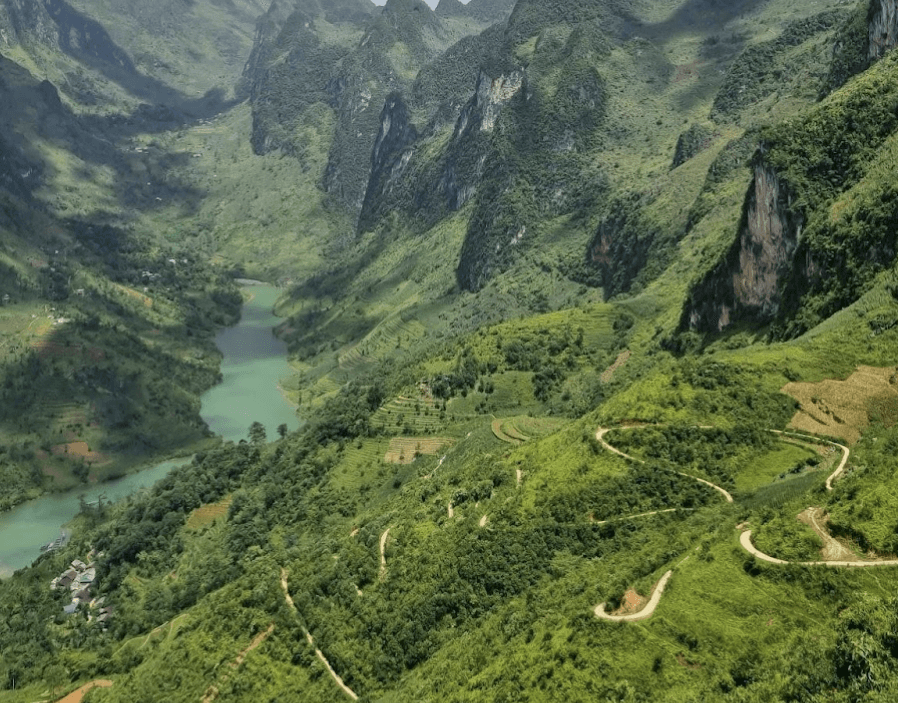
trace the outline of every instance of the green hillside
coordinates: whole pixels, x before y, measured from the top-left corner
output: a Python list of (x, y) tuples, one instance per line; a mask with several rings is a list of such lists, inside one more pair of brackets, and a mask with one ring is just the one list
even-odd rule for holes
[[(2, 0), (0, 12), (0, 510), (51, 489), (108, 478), (162, 454), (196, 452), (152, 489), (112, 505), (82, 505), (71, 542), (0, 582), (0, 701), (51, 703), (93, 681), (85, 701), (602, 701), (849, 702), (894, 700), (898, 685), (896, 645), (898, 382), (898, 254), (894, 210), (898, 9), (893, 1), (615, 0), (442, 0), (434, 13), (420, 0), (316, 0), (162, 3), (157, 13), (123, 0), (49, 0), (33, 7)], [(276, 307), (295, 373), (283, 389), (306, 423), (276, 441), (214, 442), (198, 417), (198, 396), (217, 379), (214, 332), (237, 319), (239, 277), (265, 277), (284, 288)], [(99, 602), (64, 615), (65, 593), (47, 587), (76, 559), (94, 562)]]

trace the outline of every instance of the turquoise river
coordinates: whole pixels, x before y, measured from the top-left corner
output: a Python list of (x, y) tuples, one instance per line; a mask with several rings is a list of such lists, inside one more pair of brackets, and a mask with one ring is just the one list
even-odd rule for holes
[[(259, 421), (265, 426), (269, 438), (276, 436), (277, 427), (285, 423), (291, 431), (299, 426), (294, 408), (285, 399), (280, 389), (280, 380), (290, 375), (286, 345), (274, 336), (273, 328), (279, 320), (271, 312), (280, 291), (269, 285), (252, 285), (243, 289), (251, 295), (243, 308), (241, 320), (236, 326), (220, 331), (215, 341), (222, 354), (222, 382), (203, 395), (201, 415), (213, 432), (230, 441), (245, 439), (251, 422)], [(8, 575), (14, 570), (28, 565), (40, 554), (40, 547), (59, 537), (63, 526), (77, 514), (82, 496), (89, 503), (104, 494), (106, 500), (118, 500), (139, 490), (148, 488), (188, 458), (164, 462), (114, 481), (64, 493), (49, 494), (28, 502), (0, 515), (0, 577)]]

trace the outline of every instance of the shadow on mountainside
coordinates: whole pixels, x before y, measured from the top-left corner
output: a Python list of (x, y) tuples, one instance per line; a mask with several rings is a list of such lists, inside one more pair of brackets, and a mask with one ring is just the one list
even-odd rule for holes
[(43, 0), (49, 14), (58, 27), (60, 49), (69, 56), (96, 71), (137, 98), (156, 104), (162, 104), (177, 113), (194, 118), (216, 114), (233, 105), (236, 101), (226, 102), (223, 98), (224, 90), (212, 90), (202, 97), (191, 98), (161, 81), (140, 72), (136, 67), (126, 51), (115, 43), (101, 23), (84, 15), (63, 0)]
[[(113, 194), (124, 209), (181, 206), (187, 213), (195, 211), (206, 194), (205, 190), (186, 182), (177, 173), (187, 165), (190, 155), (186, 153), (167, 153), (163, 150), (149, 147), (139, 152), (123, 148), (127, 140), (134, 135), (161, 132), (195, 120), (166, 107), (142, 105), (132, 115), (94, 116), (76, 117), (61, 100), (54, 86), (46, 81), (38, 82), (28, 71), (0, 55), (0, 123), (5, 127), (0, 143), (0, 187), (16, 197), (35, 204), (38, 193), (62, 175), (66, 158), (58, 159), (39, 144), (71, 154), (83, 164), (71, 163), (67, 177), (89, 182), (96, 177), (90, 171), (93, 166), (105, 167), (114, 171)], [(209, 112), (215, 115), (219, 104), (209, 106)], [(89, 208), (90, 202), (79, 205)]]
[(644, 25), (641, 31), (650, 39), (663, 40), (687, 31), (723, 29), (726, 25), (744, 14), (751, 12), (765, 4), (767, 0), (688, 0), (667, 19), (658, 23)]

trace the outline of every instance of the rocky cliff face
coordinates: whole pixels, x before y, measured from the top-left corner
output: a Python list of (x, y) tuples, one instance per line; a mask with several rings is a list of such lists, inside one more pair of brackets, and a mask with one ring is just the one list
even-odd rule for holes
[(614, 199), (610, 204), (607, 212), (603, 217), (587, 249), (587, 264), (599, 269), (604, 294), (606, 299), (622, 293), (629, 292), (634, 281), (646, 265), (651, 249), (658, 235), (657, 227), (643, 215), (644, 199), (639, 193)]
[(508, 17), (514, 5), (514, 0), (470, 0), (466, 5), (458, 0), (440, 0), (435, 10), (436, 14), (442, 17), (467, 17), (490, 23), (502, 21)]
[(461, 208), (475, 193), (482, 178), (488, 155), (489, 145), (487, 135), (494, 130), (498, 118), (504, 107), (521, 91), (524, 81), (523, 71), (517, 70), (493, 78), (481, 69), (478, 77), (474, 94), (462, 110), (455, 125), (442, 175), (438, 185), (448, 207), (453, 210)]
[[(336, 6), (316, 0), (296, 0), (286, 6), (279, 0), (259, 25), (256, 47), (247, 68), (246, 85), (251, 86), (254, 122), (253, 146), (259, 154), (276, 148), (301, 157), (301, 149), (294, 143), (295, 127), (303, 122), (305, 112), (311, 105), (327, 106), (334, 116), (333, 140), (322, 181), (323, 189), (365, 223), (372, 209), (365, 204), (391, 190), (388, 181), (399, 177), (403, 169), (394, 172), (388, 163), (395, 134), (388, 127), (381, 142), (378, 135), (399, 104), (394, 96), (402, 95), (402, 105), (415, 101), (414, 79), (420, 70), (447, 50), (459, 37), (458, 27), (450, 24), (420, 0), (389, 0), (382, 10), (365, 15), (360, 9), (370, 4), (369, 0), (341, 0)], [(428, 95), (426, 111), (436, 112), (435, 102), (424, 88), (420, 93)], [(467, 31), (478, 28), (476, 23), (466, 23)], [(373, 210), (382, 209), (382, 201)]]
[[(738, 320), (770, 321), (779, 311), (786, 279), (794, 269), (794, 256), (800, 240), (804, 221), (802, 214), (793, 207), (792, 195), (773, 170), (759, 160), (754, 167), (754, 179), (747, 195), (737, 240), (722, 261), (692, 289), (683, 316), (684, 327), (703, 332), (719, 332)], [(805, 276), (811, 274), (811, 262), (798, 266), (798, 274)]]
[(868, 42), (868, 60), (873, 61), (880, 59), (888, 51), (898, 45), (898, 0), (872, 0), (869, 11)]
[(359, 222), (359, 229), (364, 231), (369, 226), (373, 226), (379, 215), (383, 214), (383, 209), (379, 205), (390, 200), (391, 191), (401, 180), (414, 153), (418, 132), (411, 120), (411, 114), (400, 93), (392, 93), (387, 99), (380, 117), (381, 125), (373, 147), (371, 161), (371, 173)]
[(8, 47), (26, 41), (35, 41), (46, 46), (56, 46), (59, 39), (58, 29), (43, 3), (38, 0), (3, 0), (0, 4), (0, 47)]
[(362, 0), (347, 0), (326, 6), (317, 0), (275, 0), (257, 25), (255, 42), (244, 72), (242, 90), (250, 95), (253, 108), (252, 146), (259, 155), (276, 149), (301, 157), (302, 147), (292, 141), (296, 126), (302, 121), (305, 111), (315, 104), (328, 105), (333, 109), (341, 105), (346, 86), (344, 81), (334, 75), (335, 67), (354, 51), (371, 16)]
[(473, 131), (491, 132), (502, 109), (512, 98), (520, 92), (524, 81), (524, 73), (520, 70), (515, 70), (503, 75), (493, 78), (481, 70), (478, 78), (474, 96), (461, 114), (452, 139), (457, 139)]

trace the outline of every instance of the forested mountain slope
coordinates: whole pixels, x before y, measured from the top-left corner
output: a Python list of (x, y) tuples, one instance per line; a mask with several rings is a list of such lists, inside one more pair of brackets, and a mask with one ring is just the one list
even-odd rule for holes
[[(3, 479), (0, 504), (5, 508), (48, 489), (61, 489), (113, 477), (156, 456), (170, 454), (205, 441), (206, 428), (199, 416), (199, 395), (218, 379), (218, 353), (211, 340), (217, 326), (235, 321), (241, 299), (231, 279), (182, 242), (165, 241), (141, 220), (140, 212), (165, 198), (187, 203), (198, 194), (165, 173), (179, 157), (134, 149), (133, 138), (197, 118), (182, 111), (209, 108), (183, 92), (190, 79), (168, 85), (130, 59), (137, 42), (122, 50), (97, 21), (62, 3), (8, 3), (3, 3), (0, 67), (0, 198), (3, 204), (0, 216), (0, 287)], [(171, 105), (149, 105), (147, 99), (171, 100)]]
[[(190, 95), (201, 74), (142, 73), (165, 87), (155, 108), (122, 78), (140, 42), (94, 60), (60, 51), (50, 1), (36, 7), (6, 0), (1, 111), (6, 130), (0, 143), (4, 288), (21, 319), (52, 299), (69, 322), (50, 326), (58, 344), (83, 355), (43, 359), (22, 329), (3, 376), (7, 408), (48, 407), (34, 388), (45, 383), (106, 411), (109, 442), (152, 424), (156, 400), (185, 437), (198, 430), (190, 400), (215, 374), (209, 335), (237, 306), (231, 275), (240, 271), (289, 281), (279, 308), (297, 376), (288, 388), (307, 424), (279, 440), (207, 446), (147, 493), (79, 514), (72, 543), (0, 583), (0, 701), (55, 700), (88, 680), (109, 679), (88, 701), (430, 700), (469, 701), (887, 701), (898, 688), (895, 633), (896, 536), (894, 455), (898, 442), (898, 281), (893, 193), (896, 101), (895, 2), (681, 0), (440, 3), (435, 13), (418, 0), (390, 0), (382, 10), (362, 0), (278, 0), (260, 12), (242, 74), (196, 102)], [(62, 594), (46, 587), (70, 562), (93, 557), (102, 604), (64, 616)], [(112, 98), (95, 104), (53, 85), (73, 61)], [(252, 5), (198, 2), (211, 26), (245, 27)], [(5, 462), (27, 482), (26, 440), (7, 416)], [(126, 6), (82, 0), (81, 11), (103, 23)], [(654, 611), (639, 610), (663, 583)], [(183, 56), (176, 31), (166, 55)]]

